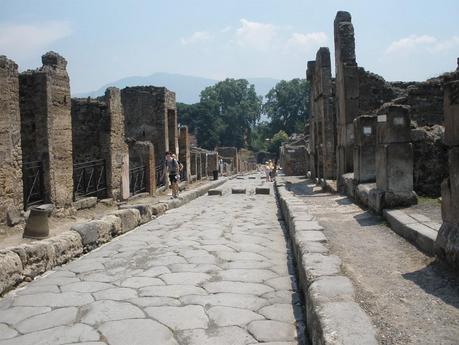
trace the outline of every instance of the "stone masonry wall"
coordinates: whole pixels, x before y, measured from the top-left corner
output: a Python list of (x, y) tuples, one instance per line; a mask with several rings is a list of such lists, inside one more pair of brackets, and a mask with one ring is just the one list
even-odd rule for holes
[(34, 71), (28, 71), (20, 74), (21, 135), (24, 161), (39, 160), (43, 162), (44, 177), (43, 177), (46, 194), (45, 198), (59, 207), (69, 206), (72, 202), (73, 188), (72, 130), (71, 121), (71, 104), (69, 79), (66, 69), (67, 61), (57, 53), (50, 52), (42, 56), (43, 67)]
[(4, 56), (0, 56), (0, 158), (0, 197), (0, 223), (7, 222), (11, 225), (16, 221), (13, 219), (19, 217), (19, 212), (23, 207), (22, 166), (21, 133), (19, 102), (19, 90), (18, 67), (15, 63)]

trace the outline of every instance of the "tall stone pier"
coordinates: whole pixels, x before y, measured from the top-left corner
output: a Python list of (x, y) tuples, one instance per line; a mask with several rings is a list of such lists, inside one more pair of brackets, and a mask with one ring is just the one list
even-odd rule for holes
[(457, 270), (459, 270), (459, 72), (454, 80), (450, 81), (445, 84), (444, 91), (445, 133), (444, 140), (445, 144), (449, 146), (448, 160), (449, 166), (449, 178), (445, 179), (441, 185), (442, 199), (442, 215), (443, 223), (439, 231), (435, 244), (435, 250), (436, 254), (439, 258), (448, 262)]
[(71, 122), (71, 104), (69, 78), (66, 70), (67, 62), (63, 57), (54, 52), (49, 52), (42, 56), (43, 67), (33, 71), (27, 71), (19, 75), (20, 88), (21, 132), (23, 159), (24, 164), (38, 161), (42, 166), (44, 194), (44, 201), (53, 203), (58, 207), (71, 206), (73, 197), (72, 129)]
[(6, 222), (10, 225), (14, 225), (19, 219), (20, 212), (23, 207), (22, 161), (20, 112), (19, 105), (19, 90), (18, 67), (15, 63), (4, 56), (0, 56), (0, 159), (0, 223)]
[(376, 150), (376, 193), (373, 191), (373, 201), (370, 201), (370, 206), (379, 212), (384, 208), (393, 208), (403, 206), (408, 206), (416, 203), (417, 199), (413, 189), (413, 150), (411, 142), (409, 107), (391, 103), (387, 103), (378, 111), (376, 141), (377, 145)]
[(182, 126), (179, 130), (179, 160), (183, 167), (186, 182), (191, 180), (191, 165), (190, 144), (189, 135), (187, 126)]
[[(310, 92), (309, 102), (311, 109), (310, 108), (309, 129), (309, 162), (310, 168), (311, 178), (314, 179), (318, 177), (317, 161), (316, 142), (317, 141), (316, 134), (315, 104), (313, 92)], [(314, 85), (314, 81), (315, 67), (316, 61), (308, 61), (307, 65), (306, 78), (310, 85)]]
[(361, 115), (354, 120), (354, 132), (355, 136), (354, 157), (354, 174), (355, 184), (364, 183), (375, 182), (376, 178), (376, 167), (375, 163), (376, 151), (376, 133), (377, 117), (369, 115)]
[(354, 144), (353, 121), (358, 114), (359, 104), (359, 83), (358, 68), (355, 53), (355, 47), (354, 28), (351, 19), (351, 15), (347, 12), (339, 11), (336, 16), (334, 23), (335, 58), (336, 80), (336, 100), (337, 122), (337, 159), (338, 189), (340, 185), (339, 177), (343, 174), (353, 172), (353, 148)]

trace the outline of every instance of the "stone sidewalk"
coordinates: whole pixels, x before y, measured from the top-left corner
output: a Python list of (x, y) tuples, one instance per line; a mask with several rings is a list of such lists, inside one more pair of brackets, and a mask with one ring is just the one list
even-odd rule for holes
[(87, 345), (170, 344), (205, 345), (269, 344), (283, 345), (304, 344), (303, 307), (296, 291), (297, 287), (290, 250), (278, 217), (276, 202), (272, 190), (270, 195), (254, 195), (255, 187), (262, 184), (261, 179), (247, 179), (228, 181), (223, 188), (245, 187), (248, 194), (229, 194), (201, 197), (178, 209), (168, 211), (165, 215), (122, 236), (77, 260), (61, 267), (32, 282), (25, 287), (12, 292), (0, 301), (0, 345), (83, 344)]

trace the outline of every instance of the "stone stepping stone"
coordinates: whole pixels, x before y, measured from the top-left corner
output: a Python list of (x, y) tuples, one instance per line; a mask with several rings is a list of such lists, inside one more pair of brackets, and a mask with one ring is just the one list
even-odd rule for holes
[(232, 194), (246, 194), (246, 189), (244, 188), (232, 188)]
[(249, 176), (249, 179), (256, 179), (256, 177), (254, 176)]
[(260, 194), (269, 195), (270, 193), (270, 188), (268, 187), (256, 187), (256, 191), (255, 189), (256, 194)]
[(221, 196), (223, 195), (223, 191), (220, 189), (210, 189), (208, 192), (208, 196)]

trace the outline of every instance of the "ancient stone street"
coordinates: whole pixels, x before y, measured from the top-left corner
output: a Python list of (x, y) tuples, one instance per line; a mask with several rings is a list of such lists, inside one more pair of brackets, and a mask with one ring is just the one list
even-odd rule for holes
[[(270, 344), (283, 345), (304, 344), (303, 307), (296, 291), (297, 286), (291, 254), (279, 214), (271, 184), (265, 183), (259, 177), (250, 180), (247, 176), (227, 182), (222, 187), (224, 196), (204, 196), (178, 209), (171, 210), (161, 217), (64, 266), (60, 267), (22, 288), (12, 292), (0, 302), (0, 345), (89, 344), (133, 345), (174, 344), (205, 345)], [(272, 188), (269, 195), (255, 194), (255, 187), (263, 184)], [(246, 194), (231, 194), (231, 187), (246, 188)]]

